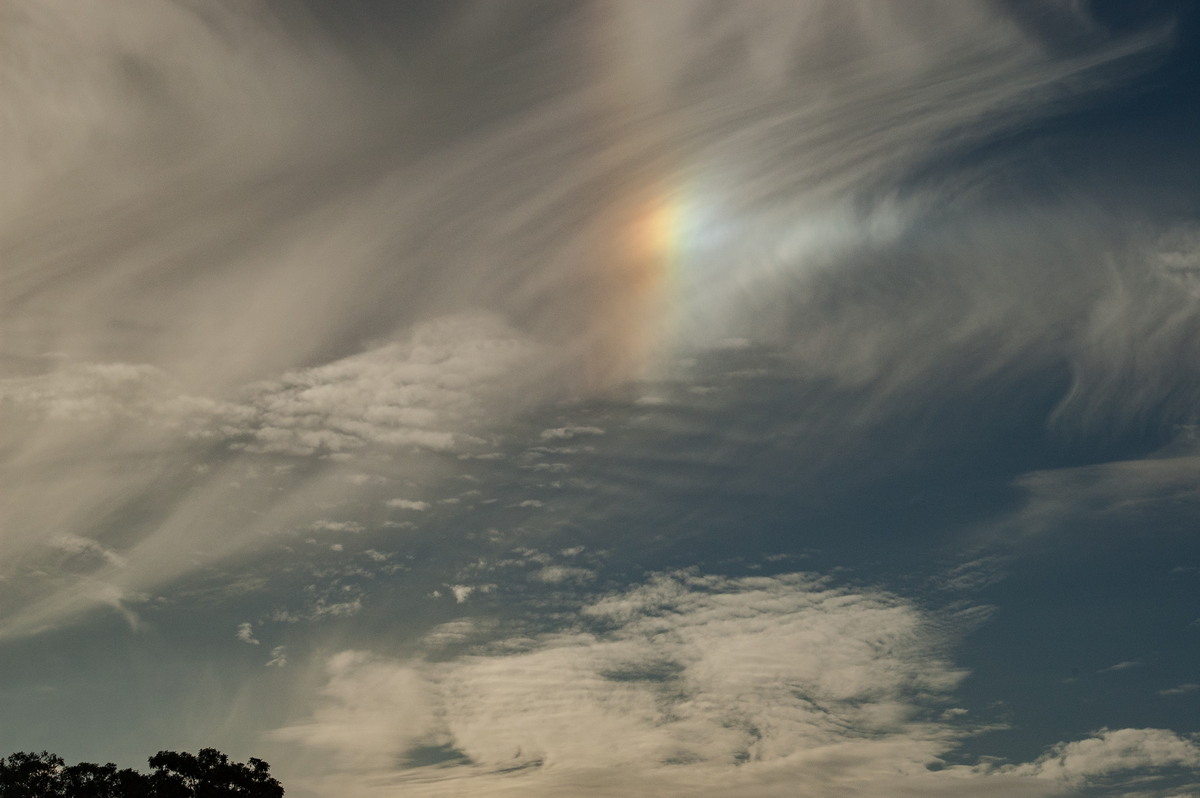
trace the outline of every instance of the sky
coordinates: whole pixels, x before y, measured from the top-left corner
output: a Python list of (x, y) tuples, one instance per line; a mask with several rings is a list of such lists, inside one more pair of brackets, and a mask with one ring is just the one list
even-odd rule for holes
[(255, 0), (0, 0), (0, 699), (0, 748), (139, 767), (156, 751), (216, 747), (239, 760), (261, 757), (295, 798), (414, 796), (988, 796), (1200, 796), (1200, 108), (1200, 15), (1192, 3), (1065, 0), (603, 0)]

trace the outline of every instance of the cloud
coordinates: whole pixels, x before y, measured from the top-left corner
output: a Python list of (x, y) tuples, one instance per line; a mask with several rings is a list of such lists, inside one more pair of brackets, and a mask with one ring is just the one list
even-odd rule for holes
[(1145, 666), (1145, 663), (1141, 661), (1123, 661), (1099, 670), (1098, 673), (1102, 673), (1117, 672)]
[(544, 441), (549, 440), (568, 440), (583, 436), (596, 436), (605, 434), (604, 430), (600, 428), (591, 426), (577, 426), (575, 427), (565, 427), (553, 428), (544, 430), (540, 433), (539, 438)]
[(236, 637), (239, 641), (258, 646), (261, 642), (254, 637), (253, 626), (251, 622), (243, 622), (238, 625)]
[(1200, 684), (1192, 683), (1185, 683), (1175, 687), (1166, 689), (1159, 691), (1159, 695), (1166, 696), (1184, 695), (1195, 692), (1200, 691)]
[(40, 375), (0, 379), (0, 400), (13, 412), (41, 421), (49, 421), (92, 424), (132, 419), (162, 424), (177, 423), (183, 418), (213, 412), (221, 406), (218, 402), (180, 395), (180, 389), (163, 370), (147, 364), (63, 362), (54, 371)]
[(69, 560), (62, 565), (65, 569), (76, 571), (90, 571), (105, 566), (119, 569), (125, 567), (126, 563), (124, 558), (93, 540), (64, 533), (50, 542), (54, 548), (69, 555)]
[[(0, 437), (12, 475), (0, 488), (0, 547), (6, 555), (0, 574), (15, 573), (17, 555), (45, 560), (48, 566), (78, 570), (88, 558), (90, 575), (126, 596), (140, 595), (211, 564), (258, 549), (281, 529), (350, 532), (364, 529), (359, 521), (328, 519), (324, 508), (372, 491), (374, 482), (347, 481), (334, 466), (288, 471), (270, 458), (344, 455), (380, 447), (391, 450), (395, 471), (427, 451), (476, 445), (471, 431), (503, 415), (510, 389), (538, 372), (525, 362), (539, 347), (494, 318), (478, 314), (439, 319), (413, 328), (398, 342), (248, 386), (220, 401), (186, 394), (182, 383), (152, 365), (58, 363), (55, 369), (41, 376), (0, 378), (0, 401), (16, 410), (0, 419)], [(44, 579), (25, 569), (20, 577), (26, 588), (0, 625), (0, 637), (46, 630), (99, 606), (115, 606), (128, 613), (128, 602), (114, 604), (109, 595), (69, 579)], [(46, 528), (65, 541), (52, 556), (45, 547)], [(71, 549), (71, 563), (57, 563), (65, 546)], [(417, 502), (393, 507), (428, 509)]]
[[(878, 422), (963, 408), (962, 399), (1066, 389), (1051, 420), (1058, 432), (1172, 424), (1193, 417), (1199, 392), (1194, 228), (1115, 223), (1104, 205), (1056, 193), (1055, 175), (1021, 160), (1012, 139), (1037, 138), (1036, 119), (1082, 108), (1097, 89), (1121, 84), (1166, 50), (1167, 28), (1109, 37), (1059, 3), (1038, 5), (1069, 23), (1061, 40), (998, 3), (840, 0), (740, 4), (622, 1), (545, 9), (482, 3), (428, 4), (398, 42), (308, 18), (298, 5), (130, 1), (118, 4), (9, 4), (0, 67), (13, 136), (5, 138), (0, 311), (0, 576), (8, 594), (0, 639), (57, 629), (106, 606), (137, 623), (136, 606), (193, 578), (222, 579), (239, 568), (299, 580), (308, 553), (283, 563), (262, 554), (310, 531), (392, 533), (370, 510), (430, 511), (420, 496), (446, 462), (489, 470), (515, 454), (497, 427), (516, 417), (541, 441), (601, 436), (618, 447), (611, 396), (658, 396), (630, 378), (670, 376), (667, 394), (720, 402), (764, 438), (792, 441), (818, 430), (813, 460), (871, 446)], [(919, 606), (878, 589), (838, 589), (814, 577), (719, 578), (683, 573), (655, 576), (645, 585), (474, 634), (453, 652), (319, 654), (327, 668), (311, 716), (277, 735), (335, 760), (326, 793), (457, 793), (722, 795), (1041, 794), (1065, 789), (1049, 765), (983, 774), (938, 762), (963, 732), (943, 711), (963, 673), (947, 660), (945, 629)], [(510, 536), (558, 550), (591, 510), (637, 491), (664, 494), (613, 458), (627, 493), (595, 491), (502, 526)], [(372, 611), (365, 593), (315, 589), (269, 619), (337, 623)], [(1186, 500), (1195, 465), (1181, 460), (1083, 476), (1144, 486), (1119, 495), (1134, 502), (1164, 487)], [(601, 582), (600, 573), (544, 562), (513, 590), (562, 603)], [(583, 485), (584, 458), (532, 464), (502, 501), (521, 501), (541, 473), (564, 495)], [(706, 387), (675, 356), (699, 346), (734, 362)], [(751, 411), (790, 377), (804, 381), (785, 415), (760, 425)], [(491, 556), (480, 533), (431, 550), (422, 563)], [(554, 399), (597, 399), (603, 426), (565, 425)], [(953, 574), (955, 589), (978, 590), (1000, 571), (984, 562)], [(677, 220), (670, 243), (643, 233), (658, 218)], [(418, 594), (465, 577), (455, 571), (416, 581)], [(696, 423), (686, 406), (641, 417)], [(692, 427), (688, 435), (721, 441), (725, 431)], [(1095, 752), (1063, 748), (1055, 756), (1076, 761)], [(677, 545), (664, 527), (657, 551)], [(588, 548), (608, 551), (598, 530)]]
[(357, 533), (362, 532), (364, 528), (362, 524), (356, 522), (320, 520), (312, 524), (311, 530), (318, 532), (338, 532)]
[(1200, 457), (1194, 453), (1194, 444), (1185, 438), (1178, 441), (1158, 456), (1028, 473), (1017, 479), (1016, 484), (1027, 492), (1026, 504), (1008, 521), (997, 526), (993, 533), (1010, 539), (1040, 534), (1060, 534), (1072, 524), (1077, 525), (1081, 519), (1088, 519), (1096, 530), (1120, 521), (1144, 520), (1177, 507), (1200, 503), (1200, 493), (1195, 484), (1200, 475)]
[[(1061, 360), (1059, 351), (1027, 357), (1062, 328), (1082, 331), (1071, 352), (1083, 385), (1150, 384), (1145, 396), (1187, 396), (1188, 375), (1148, 383), (1126, 379), (1146, 357), (1119, 350), (1126, 321), (1156, 342), (1150, 363), (1192, 340), (1186, 293), (1188, 232), (1135, 247), (1118, 273), (1092, 269), (1089, 217), (1010, 222), (1033, 250), (998, 249), (989, 224), (904, 256), (902, 274), (857, 256), (987, 180), (986, 165), (957, 182), (944, 176), (901, 196), (896, 188), (935, 159), (1016, 129), (1134, 71), (1170, 41), (1166, 29), (1133, 38), (1083, 36), (1071, 50), (1055, 51), (992, 4), (959, 3), (927, 25), (933, 6), (844, 1), (750, 7), (628, 3), (562, 12), (563, 27), (534, 35), (523, 14), (495, 12), (486, 26), (452, 14), (444, 20), (455, 47), (422, 49), (397, 71), (400, 47), (347, 51), (304, 12), (146, 2), (80, 14), (61, 0), (15, 14), (6, 71), (17, 74), (10, 111), (21, 122), (10, 160), (23, 165), (6, 186), (0, 248), (7, 252), (0, 332), (5, 347), (0, 395), (20, 410), (0, 423), (6, 463), (15, 473), (58, 476), (5, 483), (0, 500), (4, 555), (31, 550), (42, 529), (94, 539), (129, 563), (105, 582), (140, 592), (255, 548), (262, 530), (311, 526), (303, 479), (249, 496), (241, 467), (260, 458), (363, 459), (375, 451), (488, 456), (477, 431), (515, 411), (653, 373), (674, 347), (762, 340), (784, 347), (801, 372), (846, 387), (872, 386), (872, 400), (812, 418), (874, 418), (957, 367), (979, 380), (1009, 364)], [(483, 40), (511, 42), (537, 70), (480, 103), (433, 113), (421, 103), (441, 94), (440, 74), (501, 74)], [(635, 232), (684, 183), (691, 187), (682, 286), (670, 285), (662, 259)], [(4, 635), (46, 629), (86, 610), (92, 593), (56, 589), (6, 620)], [(869, 269), (881, 289), (853, 302), (829, 302), (827, 293)], [(131, 530), (123, 522), (140, 500), (154, 507), (153, 520)], [(598, 426), (547, 427), (548, 439), (597, 434)], [(1151, 255), (1150, 287), (1129, 277)], [(1021, 284), (1048, 287), (1029, 308)], [(582, 49), (568, 20), (596, 35)], [(185, 479), (197, 463), (212, 469), (205, 479)], [(544, 463), (535, 469), (565, 474), (566, 463)], [(1040, 283), (1047, 256), (1058, 266)], [(396, 92), (399, 72), (415, 83)]]
[(428, 502), (416, 500), (398, 499), (391, 499), (386, 502), (386, 506), (390, 508), (401, 509), (415, 511), (427, 511), (431, 506)]
[(549, 584), (554, 584), (566, 582), (587, 582), (595, 579), (596, 575), (594, 571), (584, 568), (555, 565), (548, 565), (529, 574), (530, 580)]
[[(960, 733), (925, 719), (926, 707), (937, 707), (964, 675), (942, 659), (940, 634), (914, 607), (887, 595), (836, 590), (807, 575), (735, 579), (685, 574), (660, 575), (646, 585), (587, 604), (573, 627), (510, 640), (473, 636), (475, 653), (429, 665), (349, 651), (330, 660), (330, 680), (312, 720), (277, 731), (279, 737), (304, 743), (358, 769), (340, 774), (351, 794), (371, 794), (370, 784), (401, 783), (423, 795), (452, 791), (491, 794), (516, 778), (528, 795), (555, 794), (565, 779), (586, 785), (593, 775), (611, 767), (660, 786), (665, 794), (684, 793), (699, 778), (776, 795), (783, 773), (811, 773), (811, 784), (852, 775), (871, 781), (881, 767), (919, 774)], [(439, 769), (392, 770), (394, 762), (430, 745), (455, 754)]]
[(518, 382), (511, 375), (529, 372), (537, 348), (494, 319), (466, 317), (440, 320), (418, 327), (407, 342), (385, 346), (323, 366), (285, 374), (281, 379), (256, 386), (245, 403), (253, 411), (245, 415), (240, 427), (226, 426), (227, 436), (246, 439), (235, 446), (249, 452), (306, 455), (318, 452), (338, 453), (374, 444), (448, 450), (472, 439), (463, 435), (467, 426), (484, 416), (485, 401), (501, 384)]
[(434, 721), (434, 706), (419, 673), (363, 652), (343, 652), (330, 658), (325, 666), (327, 681), (320, 691), (321, 705), (310, 720), (273, 732), (276, 738), (335, 753), (338, 766), (348, 769), (377, 768), (415, 743)]
[(1156, 776), (1158, 771), (1176, 770), (1195, 771), (1200, 768), (1200, 744), (1194, 739), (1161, 729), (1103, 729), (1088, 739), (1056, 745), (1034, 762), (1009, 768), (1009, 772), (1075, 784), (1081, 784), (1123, 772), (1151, 771)]
[[(845, 590), (803, 573), (733, 579), (686, 572), (658, 575), (642, 585), (583, 604), (574, 622), (530, 636), (496, 637), (499, 626), (457, 622), (426, 640), (437, 661), (401, 660), (350, 650), (328, 660), (326, 684), (310, 719), (273, 732), (275, 739), (301, 743), (317, 757), (330, 757), (334, 769), (297, 787), (363, 798), (401, 789), (415, 795), (609, 795), (622, 791), (654, 795), (849, 796), (1062, 796), (1064, 788), (1123, 782), (1143, 785), (1200, 767), (1200, 744), (1161, 728), (1102, 730), (1090, 739), (1057, 744), (1032, 763), (950, 765), (941, 760), (967, 733), (964, 710), (948, 704), (964, 673), (945, 660), (943, 631), (916, 607), (885, 593)], [(444, 642), (464, 653), (445, 659)]]

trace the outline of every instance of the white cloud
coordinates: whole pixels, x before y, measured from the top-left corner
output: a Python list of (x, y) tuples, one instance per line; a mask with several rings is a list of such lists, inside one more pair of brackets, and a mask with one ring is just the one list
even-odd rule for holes
[(1177, 686), (1159, 691), (1159, 695), (1168, 696), (1182, 695), (1200, 691), (1200, 684), (1194, 683), (1185, 683)]
[(542, 440), (568, 440), (583, 436), (596, 436), (605, 434), (605, 430), (601, 428), (592, 426), (571, 426), (569, 427), (563, 427), (547, 429), (542, 431), (538, 437)]
[[(1056, 745), (1036, 761), (1023, 764), (946, 765), (940, 758), (962, 738), (965, 710), (948, 702), (964, 674), (944, 659), (940, 628), (914, 606), (882, 592), (841, 590), (803, 574), (733, 579), (682, 573), (658, 575), (641, 586), (588, 603), (574, 621), (542, 634), (495, 637), (498, 626), (462, 621), (441, 627), (424, 641), (438, 661), (390, 659), (362, 652), (345, 652), (329, 659), (326, 684), (309, 719), (273, 733), (333, 763), (321, 777), (296, 785), (322, 795), (374, 798), (398, 789), (415, 796), (524, 796), (650, 794), (676, 797), (740, 795), (773, 798), (908, 796), (1059, 796), (1065, 789), (1127, 774), (1139, 784), (1144, 776), (1200, 766), (1200, 748), (1194, 740), (1160, 729), (1101, 730), (1095, 738)], [(466, 655), (443, 659), (446, 646), (470, 646)], [(424, 762), (418, 752), (435, 752), (438, 762)]]
[(585, 568), (556, 565), (548, 565), (528, 575), (531, 580), (548, 584), (589, 582), (594, 579), (596, 575), (594, 571)]
[(1003, 769), (1007, 772), (1076, 784), (1128, 771), (1158, 771), (1170, 769), (1200, 770), (1200, 745), (1195, 738), (1185, 737), (1168, 730), (1158, 729), (1129, 729), (1112, 730), (1104, 729), (1089, 739), (1058, 744), (1034, 762)]
[(431, 506), (428, 502), (417, 500), (397, 499), (388, 500), (385, 505), (390, 508), (417, 511), (427, 511)]
[(344, 452), (372, 444), (446, 450), (473, 440), (465, 430), (483, 414), (483, 401), (501, 386), (511, 389), (515, 376), (529, 372), (528, 362), (539, 349), (491, 317), (459, 317), (439, 320), (417, 327), (406, 342), (390, 344), (322, 366), (288, 373), (278, 380), (257, 385), (246, 403), (252, 412), (237, 426), (229, 425), (229, 434), (249, 438), (235, 445), (247, 451), (301, 455)]
[(0, 379), (0, 400), (13, 412), (22, 412), (41, 419), (76, 422), (101, 422), (136, 418), (146, 421), (166, 421), (184, 411), (212, 410), (217, 404), (180, 396), (179, 389), (161, 369), (145, 364), (113, 363), (67, 363), (56, 363), (55, 370), (39, 376)]
[(1028, 492), (1027, 505), (993, 530), (995, 535), (1007, 539), (1034, 534), (1060, 533), (1066, 520), (1096, 519), (1100, 520), (1130, 518), (1158, 507), (1200, 503), (1200, 459), (1190, 444), (1180, 454), (1177, 448), (1174, 455), (1034, 472), (1021, 476), (1016, 484)]
[(312, 524), (311, 529), (318, 532), (340, 532), (357, 533), (362, 532), (364, 528), (362, 524), (356, 522), (321, 520)]
[[(328, 753), (356, 770), (339, 772), (348, 795), (373, 794), (367, 784), (402, 783), (415, 794), (486, 794), (519, 787), (525, 795), (560, 794), (564, 779), (585, 786), (599, 772), (624, 772), (668, 795), (685, 794), (700, 780), (740, 794), (820, 795), (829, 784), (845, 779), (883, 785), (881, 770), (926, 779), (925, 768), (959, 733), (924, 719), (925, 707), (937, 707), (964, 675), (942, 659), (940, 635), (915, 608), (886, 594), (839, 591), (803, 575), (730, 580), (681, 574), (660, 576), (642, 587), (585, 606), (580, 622), (608, 627), (607, 633), (568, 628), (530, 638), (498, 639), (475, 654), (433, 664), (382, 659), (361, 653), (344, 653), (330, 661), (331, 678), (312, 719), (276, 733)], [(394, 763), (417, 745), (440, 745), (474, 764), (439, 769), (396, 770)], [(806, 773), (812, 786), (796, 793), (798, 775)], [(501, 775), (518, 767), (520, 775)]]
[(333, 752), (337, 766), (351, 770), (376, 770), (391, 763), (395, 757), (422, 737), (433, 724), (435, 709), (423, 675), (416, 670), (363, 652), (344, 652), (331, 657), (326, 666), (327, 682), (320, 692), (321, 702), (310, 720), (275, 731), (272, 735), (278, 739), (302, 743), (314, 749)]
[(283, 667), (287, 665), (288, 660), (285, 646), (277, 646), (272, 648), (270, 654), (270, 658), (265, 665), (267, 667)]
[(126, 564), (125, 559), (115, 552), (102, 545), (97, 541), (74, 535), (64, 534), (54, 538), (51, 542), (54, 548), (73, 556), (73, 568), (94, 568), (106, 565), (122, 569)]
[(362, 598), (355, 598), (347, 601), (331, 602), (323, 599), (315, 602), (308, 612), (308, 619), (317, 620), (324, 618), (346, 617), (358, 614), (362, 609)]
[(245, 643), (255, 645), (259, 645), (261, 642), (254, 637), (253, 626), (251, 622), (243, 622), (238, 625), (236, 633), (236, 639)]
[(1141, 661), (1133, 660), (1129, 661), (1123, 661), (1099, 670), (1098, 673), (1106, 673), (1123, 671), (1140, 667), (1144, 667), (1145, 663)]

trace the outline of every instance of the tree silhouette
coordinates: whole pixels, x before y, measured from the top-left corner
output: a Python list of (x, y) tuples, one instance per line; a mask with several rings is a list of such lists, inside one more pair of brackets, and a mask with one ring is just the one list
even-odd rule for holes
[(252, 758), (246, 763), (231, 762), (227, 756), (215, 749), (205, 747), (196, 754), (161, 751), (148, 759), (152, 771), (149, 776), (130, 769), (118, 770), (114, 764), (81, 763), (67, 767), (62, 758), (44, 751), (39, 754), (18, 752), (0, 760), (0, 798), (282, 798), (284, 790), (280, 783), (269, 775), (269, 765), (261, 759)]

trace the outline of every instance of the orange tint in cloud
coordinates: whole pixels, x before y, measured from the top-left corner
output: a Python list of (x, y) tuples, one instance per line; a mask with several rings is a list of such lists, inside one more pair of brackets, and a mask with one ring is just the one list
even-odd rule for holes
[(596, 226), (596, 236), (605, 240), (598, 246), (601, 254), (596, 263), (597, 279), (593, 285), (596, 314), (592, 351), (587, 354), (589, 365), (587, 379), (589, 387), (602, 389), (644, 375), (659, 353), (668, 330), (673, 275), (678, 253), (678, 209), (671, 193), (661, 189), (636, 192), (632, 198), (616, 204)]

